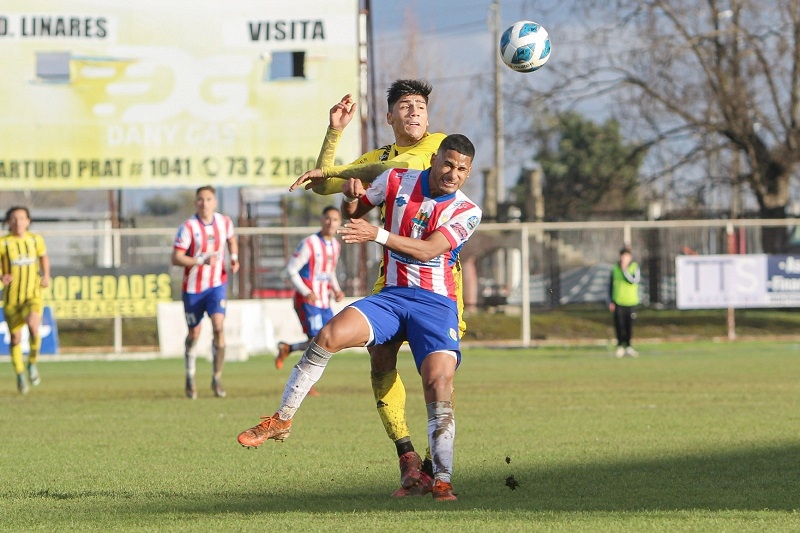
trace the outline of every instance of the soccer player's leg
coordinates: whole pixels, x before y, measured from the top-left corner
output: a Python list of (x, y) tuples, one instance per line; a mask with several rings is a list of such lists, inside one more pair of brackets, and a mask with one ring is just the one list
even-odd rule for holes
[[(238, 437), (239, 444), (246, 447), (256, 447), (270, 439), (282, 441), (289, 437), (293, 418), (311, 388), (321, 377), (328, 362), (334, 353), (346, 348), (367, 345), (380, 334), (386, 331), (386, 324), (382, 323), (379, 328), (370, 321), (364, 313), (351, 304), (327, 323), (312, 341), (300, 360), (294, 367), (285, 387), (279, 409), (271, 416), (264, 417), (261, 423), (241, 433)], [(374, 297), (368, 297), (356, 303), (369, 307), (366, 301)], [(388, 322), (392, 321), (382, 316), (381, 320)], [(394, 323), (399, 323), (395, 317)], [(384, 342), (390, 339), (383, 338)]]
[(225, 317), (226, 307), (227, 284), (223, 284), (219, 286), (209, 289), (209, 293), (206, 302), (206, 311), (211, 320), (213, 332), (212, 351), (212, 363), (213, 361), (211, 387), (213, 392), (216, 397), (222, 398), (226, 397), (226, 392), (222, 385), (222, 374), (225, 357), (224, 321)]
[[(416, 303), (407, 325), (409, 341), (422, 381), (428, 416), (428, 434), (434, 468), (434, 484), (432, 489), (433, 497), (439, 501), (448, 501), (457, 499), (452, 490), (451, 479), (453, 469), (455, 426), (453, 403), (453, 380), (456, 368), (460, 362), (460, 354), (457, 329), (458, 325), (458, 317), (455, 303), (431, 293), (429, 301)], [(438, 321), (432, 319), (436, 316)]]
[[(304, 302), (303, 307), (303, 312), (304, 320), (303, 327), (309, 339), (305, 342), (292, 344), (290, 348), (305, 352), (314, 338), (318, 335), (323, 326), (329, 322), (333, 317), (333, 311), (329, 308), (319, 308)], [(319, 396), (320, 394), (314, 386), (312, 385), (308, 392), (308, 396)]]
[(41, 338), (39, 330), (42, 318), (43, 302), (39, 299), (35, 299), (28, 302), (26, 312), (26, 320), (29, 333), (29, 347), (28, 370), (28, 375), (30, 382), (33, 386), (38, 386), (41, 382), (41, 377), (37, 366), (39, 353), (41, 345)]
[[(405, 387), (396, 368), (397, 354), (402, 342), (385, 345), (376, 345), (368, 348), (371, 364), (371, 382), (378, 412), (387, 435), (395, 445), (400, 462), (401, 478), (401, 488), (392, 495), (396, 497), (408, 496), (407, 485), (418, 479), (420, 470), (417, 465), (420, 459), (413, 446), (408, 428), (405, 409), (406, 399)], [(373, 287), (373, 294), (378, 294), (385, 285), (385, 278), (383, 272), (383, 265), (381, 262), (380, 273)], [(425, 461), (421, 464), (430, 466), (430, 451), (428, 448)]]
[(185, 341), (184, 361), (185, 365), (185, 393), (188, 399), (197, 399), (197, 391), (195, 382), (196, 370), (196, 345), (200, 335), (201, 327), (201, 321), (205, 311), (204, 297), (203, 293), (196, 294), (182, 293), (185, 317), (187, 322), (188, 331)]
[[(308, 348), (308, 342), (291, 344), (283, 341), (279, 341), (277, 347), (277, 355), (274, 363), (277, 370), (283, 369), (285, 361), (292, 352), (300, 350), (303, 351)], [(309, 307), (301, 293), (295, 292), (293, 298), (293, 306), (304, 333), (309, 340), (315, 336), (310, 334), (309, 325), (306, 313), (306, 308)]]
[(22, 334), (22, 328), (25, 324), (25, 316), (22, 314), (23, 310), (18, 306), (6, 306), (4, 310), (5, 319), (10, 332), (9, 347), (10, 357), (16, 377), (18, 391), (23, 394), (28, 393), (28, 385), (24, 374), (25, 366), (24, 368), (23, 353), (21, 344)]
[[(405, 409), (406, 399), (405, 387), (396, 369), (397, 354), (402, 342), (374, 346), (369, 348), (371, 364), (371, 382), (378, 412), (388, 437), (392, 440), (395, 445), (400, 464), (401, 478), (401, 489), (408, 489), (419, 481), (422, 470), (422, 460), (413, 447), (407, 422)], [(395, 497), (408, 495), (399, 490), (402, 494), (395, 493)]]

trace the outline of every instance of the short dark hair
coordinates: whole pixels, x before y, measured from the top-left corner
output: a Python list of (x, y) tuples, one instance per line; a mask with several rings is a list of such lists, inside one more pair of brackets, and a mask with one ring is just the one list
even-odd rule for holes
[(475, 151), (473, 143), (465, 136), (461, 134), (450, 134), (442, 141), (437, 152), (441, 154), (449, 150), (452, 150), (474, 159)]
[(325, 216), (328, 212), (333, 211), (337, 211), (335, 212), (340, 213), (340, 210), (336, 207), (332, 205), (328, 205), (322, 209), (322, 216)]
[(204, 191), (208, 191), (215, 195), (216, 195), (216, 189), (211, 185), (207, 185), (200, 187), (196, 190), (195, 195), (196, 197), (200, 192)]
[(419, 95), (423, 97), (426, 104), (428, 103), (428, 98), (432, 90), (431, 85), (424, 80), (404, 79), (399, 79), (392, 83), (387, 91), (387, 101), (389, 112), (394, 104), (398, 102), (402, 97), (410, 95)]
[(11, 206), (6, 212), (4, 222), (7, 223), (9, 222), (11, 214), (16, 211), (21, 210), (25, 212), (28, 219), (30, 219), (30, 213), (28, 208), (24, 206)]

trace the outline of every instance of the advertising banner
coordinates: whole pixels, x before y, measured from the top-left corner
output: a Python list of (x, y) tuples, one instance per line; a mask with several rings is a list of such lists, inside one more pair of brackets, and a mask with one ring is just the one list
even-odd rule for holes
[[(46, 355), (53, 355), (58, 353), (59, 347), (58, 331), (52, 310), (49, 306), (45, 306), (42, 313), (42, 322), (39, 328), (39, 333), (41, 337), (40, 350), (39, 354)], [(10, 333), (2, 307), (0, 307), (0, 355), (10, 355)], [(29, 353), (30, 346), (29, 341), (29, 329), (24, 325), (21, 331), (22, 337), (20, 343), (25, 354)]]
[(42, 291), (45, 304), (50, 306), (58, 319), (80, 319), (124, 317), (157, 317), (157, 303), (172, 301), (171, 278), (166, 267), (94, 268), (65, 272), (62, 268), (52, 278), (50, 286)]
[(749, 255), (708, 255), (680, 256), (676, 258), (677, 304), (678, 309), (725, 308), (747, 308), (800, 307), (800, 257), (783, 255), (747, 254)]
[[(358, 0), (307, 0), (299, 3), (270, 0), (64, 0), (57, 2), (5, 0), (0, 8), (0, 64), (4, 76), (0, 89), (0, 190), (122, 189), (126, 188), (195, 187), (201, 185), (283, 187), (314, 166), (325, 131), (330, 107), (345, 94), (359, 92)], [(341, 162), (353, 161), (360, 152), (360, 120), (353, 120), (336, 154)]]

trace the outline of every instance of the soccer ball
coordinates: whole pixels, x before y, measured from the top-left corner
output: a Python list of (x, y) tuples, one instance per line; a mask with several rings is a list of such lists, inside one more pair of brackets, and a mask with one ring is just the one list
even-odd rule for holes
[(548, 33), (539, 23), (523, 20), (515, 23), (502, 34), (500, 41), (500, 54), (503, 61), (510, 68), (518, 72), (534, 72), (543, 66), (550, 57), (551, 45)]

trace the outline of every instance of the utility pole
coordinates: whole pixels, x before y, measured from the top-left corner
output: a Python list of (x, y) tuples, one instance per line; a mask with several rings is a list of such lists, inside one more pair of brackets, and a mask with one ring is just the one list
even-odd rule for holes
[[(504, 67), (497, 49), (501, 33), (501, 11), (500, 0), (493, 0), (491, 7), (491, 26), (493, 31), (494, 51), (494, 113), (495, 159), (494, 164), (497, 187), (496, 198), (497, 203), (502, 204), (505, 200), (504, 165), (503, 157), (504, 153), (503, 103), (502, 86), (502, 71)], [(499, 205), (497, 210), (499, 215)]]
[[(494, 82), (494, 130), (495, 142), (494, 181), (495, 185), (494, 198), (494, 209), (496, 221), (506, 215), (501, 212), (505, 197), (505, 188), (503, 166), (504, 138), (503, 123), (502, 70), (503, 66), (497, 47), (500, 39), (501, 29), (501, 11), (500, 0), (493, 0), (490, 9), (491, 16), (490, 21), (493, 36)], [(506, 250), (501, 248), (494, 253), (494, 279), (504, 292), (507, 288), (506, 264)]]

